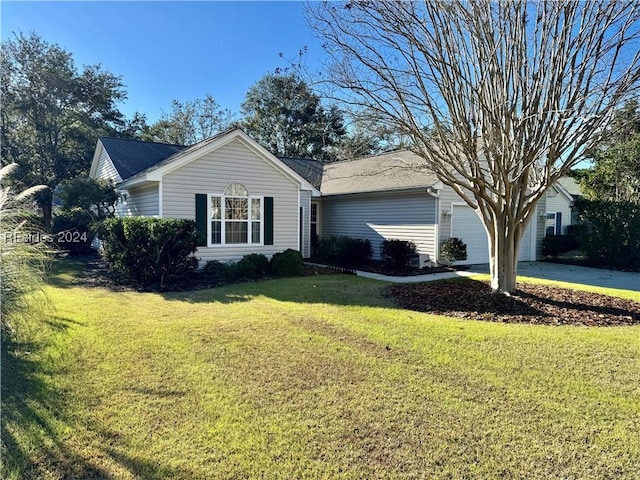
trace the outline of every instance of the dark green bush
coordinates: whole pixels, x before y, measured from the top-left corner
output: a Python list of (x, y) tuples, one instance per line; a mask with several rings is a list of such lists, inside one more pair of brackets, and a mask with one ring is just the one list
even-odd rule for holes
[(417, 254), (417, 250), (415, 244), (410, 241), (392, 239), (383, 241), (381, 245), (381, 254), (382, 260), (392, 268), (397, 269), (401, 269), (409, 267), (412, 257)]
[(254, 253), (243, 257), (236, 265), (236, 269), (239, 276), (252, 279), (262, 277), (269, 273), (270, 267), (270, 263), (267, 257), (262, 254), (256, 254)]
[(301, 253), (298, 250), (288, 249), (282, 252), (274, 254), (271, 260), (271, 270), (274, 275), (283, 277), (302, 276), (304, 269), (303, 258)]
[(565, 253), (578, 248), (578, 243), (576, 237), (573, 235), (550, 235), (543, 238), (542, 245), (542, 254), (545, 256), (550, 256), (556, 259), (560, 254)]
[(627, 202), (612, 202), (580, 198), (574, 201), (574, 208), (581, 222), (581, 227), (577, 233), (577, 238), (580, 249), (584, 252), (591, 263), (597, 266), (626, 270), (640, 271), (640, 205)]
[(363, 239), (347, 237), (342, 237), (343, 239), (339, 256), (340, 264), (346, 266), (359, 267), (368, 264), (371, 260), (373, 252), (370, 241), (367, 239)]
[(459, 261), (463, 261), (467, 259), (467, 245), (459, 238), (455, 237), (451, 237), (442, 242), (440, 253), (444, 259), (450, 262)]
[(346, 266), (358, 267), (366, 264), (370, 262), (372, 257), (372, 248), (369, 239), (362, 239), (345, 236), (327, 236), (318, 240), (315, 258), (319, 261), (331, 264), (336, 264)]
[(67, 251), (72, 255), (90, 253), (92, 249), (91, 244), (94, 237), (93, 221), (94, 221), (93, 215), (87, 210), (80, 208), (74, 208), (67, 210), (63, 210), (59, 212), (53, 217), (52, 228), (54, 241), (59, 249)]
[(111, 270), (119, 281), (143, 286), (162, 285), (179, 281), (196, 269), (198, 262), (193, 254), (196, 250), (196, 229), (195, 222), (191, 220), (164, 219), (137, 217), (115, 218), (105, 220), (100, 229), (100, 236), (104, 243), (104, 254)]
[(230, 262), (226, 263), (216, 260), (211, 260), (206, 263), (203, 271), (212, 277), (215, 281), (223, 283), (232, 283), (238, 280), (239, 276), (236, 262)]

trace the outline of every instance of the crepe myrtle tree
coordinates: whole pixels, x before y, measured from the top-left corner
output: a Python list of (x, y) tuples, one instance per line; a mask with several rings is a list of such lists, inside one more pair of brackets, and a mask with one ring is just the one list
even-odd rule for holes
[(355, 106), (369, 108), (410, 138), (414, 150), (443, 183), (451, 187), (480, 216), (489, 237), (491, 284), (494, 291), (509, 294), (515, 290), (518, 251), (524, 231), (535, 214), (536, 205), (553, 183), (581, 160), (583, 153), (600, 140), (615, 109), (637, 90), (639, 77), (638, 21), (640, 10), (639, 2), (581, 1), (532, 2), (528, 1), (453, 1), (443, 2), (308, 2), (306, 12), (309, 24), (321, 38), (330, 60), (326, 82), (342, 100)]

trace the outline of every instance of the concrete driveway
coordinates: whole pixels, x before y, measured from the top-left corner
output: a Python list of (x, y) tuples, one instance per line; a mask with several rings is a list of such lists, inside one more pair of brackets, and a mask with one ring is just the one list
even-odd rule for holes
[[(569, 282), (577, 284), (589, 285), (635, 291), (640, 291), (640, 273), (624, 272), (578, 266), (541, 262), (519, 262), (518, 275), (522, 276)], [(489, 264), (485, 265), (472, 265), (468, 271), (482, 273), (489, 273)]]

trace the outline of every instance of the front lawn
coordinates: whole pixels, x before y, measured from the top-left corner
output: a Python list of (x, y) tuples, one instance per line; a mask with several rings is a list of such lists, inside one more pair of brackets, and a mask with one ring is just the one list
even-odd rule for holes
[(79, 285), (73, 281), (80, 264), (60, 263), (48, 290), (51, 306), (41, 322), (24, 329), (17, 341), (2, 350), (2, 478), (139, 478), (143, 479), (442, 478), (637, 478), (640, 467), (640, 327), (585, 328), (506, 324), (455, 319), (398, 309), (381, 296), (382, 283), (345, 275), (336, 275), (265, 281), (207, 290), (168, 294), (121, 292)]

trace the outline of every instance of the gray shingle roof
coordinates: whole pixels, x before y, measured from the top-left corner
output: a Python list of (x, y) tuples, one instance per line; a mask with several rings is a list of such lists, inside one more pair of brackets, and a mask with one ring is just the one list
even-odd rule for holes
[(109, 137), (102, 137), (100, 140), (106, 150), (121, 178), (125, 180), (142, 171), (152, 166), (157, 164), (187, 147), (181, 145), (177, 145)]
[(277, 157), (285, 164), (299, 175), (310, 183), (316, 189), (320, 190), (322, 182), (323, 170), (323, 163), (317, 160), (308, 158), (286, 157)]
[[(435, 184), (438, 180), (434, 173), (424, 166), (424, 161), (412, 152), (405, 150), (359, 159), (326, 164), (314, 159), (289, 157), (278, 157), (282, 162), (325, 195), (331, 195), (372, 192), (426, 187)], [(102, 143), (123, 181), (139, 176), (146, 171), (158, 168), (211, 142), (229, 132), (227, 131), (191, 146), (187, 146), (118, 138), (104, 137), (100, 139)]]
[(355, 160), (338, 162), (325, 165), (322, 180), (321, 191), (323, 195), (332, 195), (383, 191), (425, 187), (434, 185), (438, 180), (435, 174), (425, 166), (423, 159), (408, 150), (403, 150)]

